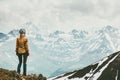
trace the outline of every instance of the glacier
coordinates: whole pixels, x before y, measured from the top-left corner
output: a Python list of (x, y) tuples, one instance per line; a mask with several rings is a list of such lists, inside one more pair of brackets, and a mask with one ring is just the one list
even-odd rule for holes
[(16, 29), (14, 29), (7, 34), (1, 33), (0, 36), (0, 59), (0, 67), (2, 68), (13, 69), (11, 70), (16, 69), (18, 62), (17, 57), (15, 54), (15, 47), (16, 39), (19, 35), (18, 31), (21, 27), (26, 29), (27, 31), (27, 36), (29, 40), (30, 55), (28, 59), (28, 72), (29, 74), (33, 73), (40, 74), (40, 73), (48, 77), (48, 78), (56, 76), (73, 70), (82, 68), (90, 64), (103, 58), (104, 57), (109, 55), (114, 52), (119, 51), (120, 47), (120, 30), (111, 26), (106, 26), (100, 29), (93, 32), (91, 31), (86, 31), (74, 29), (72, 31), (66, 32), (61, 31), (57, 30), (48, 34), (43, 33), (39, 32), (42, 31), (36, 26), (32, 23), (31, 22), (23, 25)]

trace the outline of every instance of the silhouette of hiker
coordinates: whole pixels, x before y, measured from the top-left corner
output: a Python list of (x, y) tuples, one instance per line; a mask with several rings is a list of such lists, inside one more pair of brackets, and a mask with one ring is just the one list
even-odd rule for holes
[[(18, 56), (19, 63), (17, 67), (17, 71), (20, 74), (21, 71), (21, 66), (23, 61), (23, 75), (26, 76), (26, 72), (27, 72), (27, 64), (26, 63), (27, 62), (27, 58), (29, 56), (29, 49), (28, 49), (28, 40), (26, 36), (26, 32), (25, 29), (21, 29), (19, 30), (20, 36), (16, 39), (16, 54)], [(22, 61), (22, 60), (24, 60)], [(23, 58), (23, 59), (22, 59)]]

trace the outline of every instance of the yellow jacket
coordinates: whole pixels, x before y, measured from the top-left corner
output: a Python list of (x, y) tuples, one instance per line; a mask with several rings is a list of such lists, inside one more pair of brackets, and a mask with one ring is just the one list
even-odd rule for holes
[(25, 36), (25, 38), (17, 38), (16, 41), (16, 51), (20, 54), (22, 54), (28, 51), (28, 40)]

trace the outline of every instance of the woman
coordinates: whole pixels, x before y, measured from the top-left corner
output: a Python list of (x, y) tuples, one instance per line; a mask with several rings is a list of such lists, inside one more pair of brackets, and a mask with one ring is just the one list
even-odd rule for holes
[[(22, 61), (23, 60), (23, 75), (26, 76), (27, 66), (26, 61), (27, 63), (27, 58), (29, 55), (28, 42), (28, 40), (26, 36), (26, 32), (25, 29), (20, 29), (19, 31), (20, 35), (21, 36), (17, 38), (16, 41), (16, 54), (18, 57), (19, 63), (17, 67), (17, 72), (20, 74), (21, 69)], [(23, 58), (24, 59), (22, 59), (22, 58)]]

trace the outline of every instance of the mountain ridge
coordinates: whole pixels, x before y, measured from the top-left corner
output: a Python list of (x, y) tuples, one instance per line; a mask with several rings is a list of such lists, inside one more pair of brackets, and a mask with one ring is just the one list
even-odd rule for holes
[[(26, 31), (30, 34), (27, 34), (31, 54), (28, 60), (28, 64), (29, 68), (28, 69), (28, 73), (33, 73), (39, 74), (40, 72), (44, 74), (45, 76), (49, 77), (53, 77), (69, 71), (71, 71), (78, 68), (82, 68), (114, 52), (114, 51), (118, 51), (120, 48), (120, 34), (119, 36), (120, 30), (113, 29), (115, 28), (113, 27), (106, 27), (91, 33), (91, 31), (78, 30), (74, 29), (68, 32), (63, 32), (58, 30), (51, 33), (52, 34), (45, 35), (41, 34), (41, 32), (36, 27), (34, 30), (34, 24), (30, 22), (27, 23), (19, 27), (20, 28), (29, 28), (29, 27), (31, 28)], [(7, 39), (1, 38), (0, 40), (4, 41), (0, 43), (0, 52), (1, 50), (0, 57), (1, 58), (0, 63), (1, 67), (9, 69), (15, 69), (17, 65), (18, 64), (16, 55), (15, 54), (15, 47), (16, 37), (20, 36), (19, 35), (18, 29), (12, 29), (9, 34), (5, 34), (9, 36), (8, 37)], [(32, 66), (38, 61), (41, 61), (39, 62), (44, 64), (43, 65), (39, 64), (35, 65), (37, 66)], [(40, 66), (41, 70), (37, 70), (36, 72), (36, 68), (39, 68)], [(47, 66), (43, 66), (45, 65), (49, 65), (49, 67)], [(9, 60), (9, 62), (5, 61), (8, 60)], [(33, 34), (31, 33), (36, 32)], [(51, 69), (48, 68), (50, 67)], [(106, 35), (107, 33), (107, 37)], [(67, 66), (67, 70), (66, 68)]]
[(83, 68), (84, 69), (75, 70), (71, 72), (65, 73), (62, 75), (49, 79), (50, 80), (120, 80), (120, 51), (115, 53), (114, 53), (109, 56), (106, 57), (99, 61), (98, 63), (92, 64), (88, 66)]

